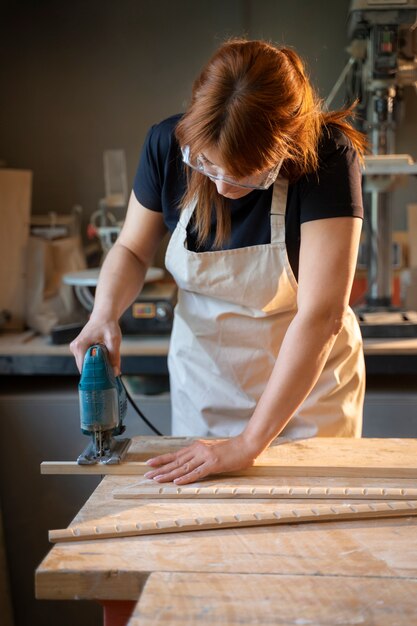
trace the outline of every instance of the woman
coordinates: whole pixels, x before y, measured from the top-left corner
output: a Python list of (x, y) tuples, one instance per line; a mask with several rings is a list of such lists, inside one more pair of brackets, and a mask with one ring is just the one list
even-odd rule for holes
[(145, 142), (123, 230), (103, 265), (91, 319), (72, 345), (79, 369), (88, 346), (98, 341), (107, 344), (116, 372), (120, 368), (118, 319), (142, 286), (145, 273), (167, 228), (172, 234), (166, 255), (166, 266), (178, 284), (179, 292), (169, 354), (173, 435), (230, 437), (222, 441), (198, 441), (176, 453), (150, 459), (148, 478), (185, 484), (214, 473), (241, 469), (248, 466), (281, 432), (290, 437), (360, 436), (365, 374), (360, 332), (348, 302), (355, 269), (362, 215), (360, 160), (365, 139), (345, 121), (350, 111), (323, 113), (297, 53), (259, 41), (231, 40), (219, 48), (195, 82), (190, 106), (184, 115), (174, 116), (151, 128)]

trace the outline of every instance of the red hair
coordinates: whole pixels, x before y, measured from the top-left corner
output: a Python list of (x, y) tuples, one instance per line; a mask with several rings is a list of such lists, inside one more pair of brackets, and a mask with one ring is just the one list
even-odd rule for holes
[[(191, 103), (176, 128), (176, 137), (181, 146), (188, 145), (192, 154), (198, 154), (206, 149), (215, 148), (227, 166), (227, 174), (239, 178), (271, 168), (284, 158), (281, 173), (293, 182), (308, 172), (314, 172), (318, 167), (318, 142), (324, 127), (330, 124), (340, 128), (361, 156), (366, 144), (364, 136), (349, 125), (346, 119), (352, 112), (352, 108), (340, 111), (325, 113), (321, 111), (321, 103), (308, 78), (301, 58), (292, 49), (276, 47), (266, 42), (235, 39), (222, 45), (208, 62), (193, 85)], [(196, 223), (198, 240), (201, 244), (210, 234), (212, 205), (215, 206), (217, 220), (214, 247), (220, 247), (230, 235), (230, 213), (227, 209), (227, 200), (218, 194), (214, 183), (205, 176), (187, 168), (188, 186), (181, 205), (185, 206), (197, 198)]]

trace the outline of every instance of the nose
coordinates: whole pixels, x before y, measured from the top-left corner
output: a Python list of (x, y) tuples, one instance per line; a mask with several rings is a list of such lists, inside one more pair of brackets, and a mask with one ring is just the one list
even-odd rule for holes
[(220, 195), (224, 195), (232, 191), (236, 191), (236, 186), (233, 185), (222, 180), (214, 180), (217, 190), (217, 191)]

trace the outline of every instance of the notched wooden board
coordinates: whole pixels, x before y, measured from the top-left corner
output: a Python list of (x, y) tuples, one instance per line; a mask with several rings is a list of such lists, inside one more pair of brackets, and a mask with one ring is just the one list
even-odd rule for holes
[(105, 520), (99, 524), (74, 525), (66, 529), (50, 530), (48, 539), (53, 543), (71, 541), (80, 541), (156, 534), (243, 527), (314, 522), (337, 521), (394, 517), (417, 516), (417, 501), (388, 501), (383, 502), (352, 504), (339, 504), (335, 505), (319, 504), (313, 506), (287, 507), (251, 512), (211, 516), (163, 518), (146, 521), (139, 519), (124, 521), (109, 522)]
[(112, 492), (115, 499), (156, 499), (160, 500), (181, 498), (194, 499), (313, 499), (398, 500), (408, 500), (417, 499), (417, 488), (405, 487), (374, 487), (346, 486), (334, 487), (330, 486), (290, 485), (274, 486), (258, 484), (253, 484), (230, 486), (219, 484), (212, 486), (199, 486), (187, 485), (180, 487), (172, 485), (145, 485), (141, 482)]

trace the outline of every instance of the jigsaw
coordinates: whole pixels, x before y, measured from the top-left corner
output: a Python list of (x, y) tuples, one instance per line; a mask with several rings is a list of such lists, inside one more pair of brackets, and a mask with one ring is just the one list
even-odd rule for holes
[(91, 436), (90, 443), (77, 459), (78, 464), (87, 465), (98, 463), (117, 464), (125, 457), (131, 439), (115, 439), (115, 437), (122, 434), (125, 430), (124, 420), (127, 412), (127, 398), (126, 391), (120, 377), (115, 376), (111, 365), (107, 348), (102, 344), (91, 345), (85, 354), (79, 386), (80, 418), (82, 433)]

